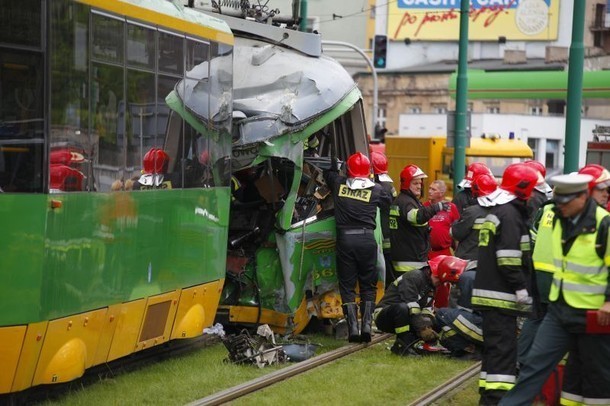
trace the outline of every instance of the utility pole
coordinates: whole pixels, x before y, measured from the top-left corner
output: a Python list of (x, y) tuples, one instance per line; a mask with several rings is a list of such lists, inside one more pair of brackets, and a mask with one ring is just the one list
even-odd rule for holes
[(581, 117), (584, 52), (584, 43), (583, 43), (585, 12), (586, 0), (574, 0), (574, 6), (572, 28), (572, 40), (570, 48), (568, 71), (567, 103), (566, 108), (565, 145), (564, 173), (576, 172), (579, 168), (580, 127)]
[(469, 12), (470, 2), (466, 0), (461, 0), (460, 13), (459, 47), (457, 79), (456, 84), (456, 103), (455, 126), (454, 156), (453, 163), (453, 190), (454, 196), (457, 192), (457, 185), (462, 178), (463, 180), (465, 173), (465, 159), (467, 116), (467, 91), (468, 87), (467, 78), (468, 46), (468, 38)]
[(370, 135), (371, 133), (371, 138), (375, 138), (375, 130), (377, 121), (378, 107), (378, 90), (377, 73), (373, 63), (369, 57), (359, 48), (351, 44), (346, 42), (338, 41), (323, 40), (322, 43), (324, 45), (331, 45), (342, 46), (350, 48), (354, 50), (360, 54), (365, 60), (371, 69), (373, 81), (373, 112), (371, 121), (372, 125)]

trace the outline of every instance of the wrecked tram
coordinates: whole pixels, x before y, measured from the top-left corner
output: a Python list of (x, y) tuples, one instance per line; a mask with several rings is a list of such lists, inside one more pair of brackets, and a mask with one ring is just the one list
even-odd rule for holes
[[(228, 326), (268, 325), (279, 334), (299, 334), (314, 317), (333, 326), (342, 316), (335, 266), (335, 227), (332, 198), (321, 176), (333, 156), (343, 161), (356, 151), (368, 152), (361, 93), (349, 75), (337, 62), (323, 55), (320, 36), (284, 27), (203, 11), (162, 0), (53, 0), (10, 5), (0, 11), (0, 21), (14, 33), (0, 42), (0, 88), (5, 90), (0, 98), (0, 272), (0, 358), (5, 372), (0, 375), (0, 394), (16, 393), (37, 385), (67, 382), (82, 376), (87, 369), (175, 339), (196, 337), (216, 320)], [(164, 152), (162, 173), (147, 174), (150, 151)], [(379, 262), (378, 297), (383, 293), (384, 268)]]
[[(352, 78), (339, 63), (322, 54), (321, 36), (248, 20), (222, 15), (222, 19), (228, 23), (235, 37), (234, 60), (232, 148), (233, 199), (231, 204), (226, 278), (216, 319), (226, 325), (246, 325), (267, 324), (281, 334), (300, 333), (313, 317), (333, 326), (342, 316), (341, 304), (335, 267), (335, 224), (332, 199), (322, 177), (322, 171), (330, 166), (331, 156), (343, 161), (357, 151), (368, 152), (367, 136), (361, 94)], [(378, 298), (382, 295), (385, 275), (383, 261), (379, 262)], [(379, 229), (376, 238), (381, 241)]]

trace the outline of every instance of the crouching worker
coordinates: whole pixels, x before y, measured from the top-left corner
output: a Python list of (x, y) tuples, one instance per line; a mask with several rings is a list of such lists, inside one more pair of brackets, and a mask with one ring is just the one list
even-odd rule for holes
[(408, 355), (410, 346), (420, 339), (427, 343), (436, 341), (438, 336), (433, 327), (434, 316), (430, 313), (425, 314), (422, 310), (431, 304), (436, 287), (443, 283), (456, 283), (465, 269), (468, 262), (457, 257), (440, 255), (428, 261), (427, 266), (404, 273), (387, 288), (383, 297), (376, 308), (373, 317), (378, 329), (384, 332), (396, 334), (396, 340), (390, 351), (398, 355)]
[(437, 309), (435, 316), (437, 325), (440, 330), (440, 344), (448, 350), (451, 356), (466, 359), (480, 359), (483, 342), (482, 323), (482, 315), (477, 311), (472, 309), (471, 299), (472, 295), (472, 289), (476, 273), (477, 261), (468, 261), (464, 271), (456, 284), (455, 288), (451, 290), (450, 306), (448, 307)]

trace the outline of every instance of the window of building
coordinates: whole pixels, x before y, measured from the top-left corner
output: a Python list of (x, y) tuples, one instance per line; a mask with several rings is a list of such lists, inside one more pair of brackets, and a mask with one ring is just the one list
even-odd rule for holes
[(417, 105), (413, 105), (408, 108), (408, 112), (411, 114), (421, 114), (421, 106)]
[(433, 113), (440, 114), (446, 114), (448, 110), (447, 109), (447, 104), (443, 103), (438, 103), (436, 104), (432, 104), (431, 108), (432, 108)]
[(498, 105), (487, 105), (486, 108), (486, 113), (493, 114), (499, 114), (500, 112), (500, 106)]
[(386, 127), (386, 123), (387, 119), (386, 114), (386, 106), (384, 105), (379, 105), (377, 112), (376, 124), (382, 128)]
[(542, 115), (543, 111), (543, 107), (541, 106), (531, 106), (530, 105), (529, 110), (530, 115), (535, 115), (539, 116)]
[(565, 108), (566, 102), (563, 100), (549, 100), (547, 104), (548, 108), (548, 114), (551, 115), (564, 115)]
[(534, 156), (537, 156), (537, 152), (539, 141), (539, 139), (535, 138), (528, 138), (527, 141), (528, 146), (531, 148), (534, 154)]
[(548, 168), (558, 168), (560, 149), (559, 140), (547, 140), (546, 145), (545, 166)]

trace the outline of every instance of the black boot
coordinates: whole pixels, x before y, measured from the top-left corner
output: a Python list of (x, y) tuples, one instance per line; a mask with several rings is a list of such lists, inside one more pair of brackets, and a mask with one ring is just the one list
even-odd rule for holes
[(353, 343), (356, 342), (360, 342), (360, 338), (358, 326), (358, 311), (357, 304), (352, 302), (353, 303), (347, 303), (343, 305), (343, 310), (344, 316), (347, 322), (348, 328), (348, 341)]
[(372, 328), (372, 319), (374, 308), (374, 302), (367, 301), (360, 304), (360, 308), (362, 317), (361, 330), (361, 341), (366, 343), (371, 342)]

